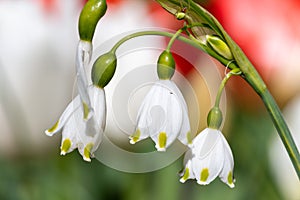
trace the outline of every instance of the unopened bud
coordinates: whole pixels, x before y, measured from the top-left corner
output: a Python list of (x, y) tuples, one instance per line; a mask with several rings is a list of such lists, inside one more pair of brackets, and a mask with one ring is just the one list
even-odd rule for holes
[(176, 14), (175, 12), (176, 19), (179, 20), (183, 20), (185, 18), (186, 14), (183, 12), (177, 12)]
[(174, 74), (175, 70), (175, 63), (174, 59), (172, 55), (169, 51), (163, 51), (159, 57), (157, 63), (157, 73), (160, 79), (166, 80), (167, 79), (171, 79)]
[(82, 10), (80, 14), (79, 20), (79, 24), (78, 24), (80, 39), (83, 40), (88, 41), (92, 41), (95, 30), (98, 22), (101, 18), (106, 12), (107, 8), (106, 0), (89, 0), (85, 5)]
[(229, 60), (232, 60), (233, 58), (231, 51), (225, 42), (222, 40), (217, 36), (210, 35), (206, 35), (206, 39), (208, 43), (212, 48), (214, 50), (220, 55)]
[(98, 58), (93, 65), (92, 69), (92, 73), (91, 76), (93, 84), (101, 88), (103, 88), (109, 83), (113, 76), (115, 72), (117, 63), (117, 59), (115, 54), (110, 52), (104, 54), (99, 57)]
[(208, 127), (214, 129), (219, 129), (222, 123), (223, 117), (222, 118), (222, 113), (219, 107), (214, 107), (209, 111), (208, 115), (207, 120)]

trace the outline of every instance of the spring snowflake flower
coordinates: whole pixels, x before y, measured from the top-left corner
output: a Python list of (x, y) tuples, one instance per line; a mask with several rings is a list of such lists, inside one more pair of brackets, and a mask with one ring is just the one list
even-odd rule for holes
[(212, 181), (219, 175), (220, 179), (230, 187), (233, 188), (234, 186), (233, 170), (234, 166), (233, 156), (229, 145), (220, 130), (215, 129), (211, 128), (206, 128), (200, 133), (195, 137), (189, 150), (185, 155), (184, 161), (185, 167), (183, 174), (180, 180), (183, 184), (187, 179), (196, 179), (198, 184), (205, 185), (209, 184)]
[(186, 103), (180, 91), (174, 82), (170, 80), (158, 80), (152, 87), (147, 95), (143, 101), (141, 106), (138, 112), (137, 120), (137, 124), (135, 133), (130, 137), (130, 143), (133, 144), (150, 136), (156, 144), (155, 148), (159, 151), (165, 151), (174, 141), (177, 137), (183, 144), (187, 144), (191, 142), (191, 136), (190, 127)]
[(80, 153), (85, 161), (91, 161), (90, 157), (93, 157), (93, 154), (97, 149), (102, 140), (102, 136), (104, 131), (106, 119), (106, 110), (105, 93), (104, 89), (100, 88), (96, 86), (92, 85), (87, 88), (88, 94), (91, 101), (91, 104), (95, 112), (88, 120), (84, 119), (84, 112), (81, 108), (81, 101), (79, 95), (74, 98), (74, 99), (67, 107), (53, 127), (45, 131), (46, 135), (52, 136), (61, 130), (62, 130), (61, 155), (71, 152), (77, 147)]

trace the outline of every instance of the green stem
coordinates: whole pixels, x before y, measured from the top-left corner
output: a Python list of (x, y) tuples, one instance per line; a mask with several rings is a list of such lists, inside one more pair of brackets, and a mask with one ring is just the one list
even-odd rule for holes
[(243, 77), (251, 86), (262, 99), (270, 115), (279, 135), (292, 162), (299, 179), (300, 179), (300, 157), (299, 152), (288, 127), (283, 117), (279, 108), (274, 99), (268, 90), (267, 87), (254, 67), (243, 52), (238, 46), (234, 44), (232, 40), (227, 40), (230, 41), (228, 46), (232, 46), (233, 51), (235, 59), (243, 74)]
[(176, 39), (182, 32), (185, 27), (180, 29), (172, 36), (172, 37), (169, 42), (167, 47), (166, 50), (168, 53), (170, 51), (171, 47)]
[[(150, 35), (163, 36), (172, 38), (175, 35), (172, 33), (161, 31), (142, 31), (140, 32), (133, 33), (131, 34), (126, 36), (120, 40), (112, 47), (111, 52), (114, 53), (115, 53), (118, 48), (124, 43), (129, 40), (137, 37)], [(194, 41), (192, 41), (188, 38), (181, 36), (176, 37), (176, 38), (188, 44), (199, 48), (199, 44), (198, 46)]]
[[(229, 61), (221, 56), (211, 49), (198, 41), (196, 39), (184, 37), (179, 35), (175, 38), (183, 42), (201, 50), (213, 57), (226, 66), (229, 64), (233, 67), (229, 67), (231, 68), (237, 68), (237, 67), (236, 63)], [(142, 31), (140, 32), (133, 33), (131, 34), (126, 36), (117, 42), (112, 48), (110, 52), (112, 53), (116, 53), (117, 49), (124, 43), (129, 40), (137, 37), (150, 35), (163, 36), (172, 38), (175, 35), (172, 33), (161, 31)]]
[(299, 152), (295, 143), (293, 139), (290, 131), (283, 117), (281, 112), (274, 99), (268, 90), (267, 89), (260, 93), (260, 95), (270, 115), (275, 126), (282, 141), (284, 145), (293, 164), (299, 179), (300, 179), (300, 157)]
[(240, 69), (238, 68), (236, 68), (232, 70), (228, 73), (226, 75), (223, 79), (218, 90), (217, 97), (216, 95), (215, 107), (219, 107), (220, 103), (221, 95), (224, 88), (227, 82), (230, 78), (231, 77), (234, 75), (240, 75), (241, 73)]

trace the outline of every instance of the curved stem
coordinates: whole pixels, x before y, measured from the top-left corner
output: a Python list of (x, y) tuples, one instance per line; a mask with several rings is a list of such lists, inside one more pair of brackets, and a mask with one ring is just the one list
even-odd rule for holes
[[(191, 38), (189, 38), (179, 35), (179, 36), (175, 38), (183, 42), (201, 50), (204, 52), (205, 52), (211, 56), (216, 59), (224, 65), (227, 66), (229, 63), (232, 68), (237, 68), (237, 67), (236, 63), (227, 60), (208, 47), (201, 43), (195, 39)], [(161, 31), (154, 31), (148, 30), (150, 31), (144, 31), (133, 33), (124, 37), (115, 44), (110, 51), (115, 54), (117, 50), (122, 44), (131, 39), (138, 37), (150, 35), (155, 36), (153, 35), (160, 36), (168, 37), (172, 38), (174, 35), (173, 33)]]
[(266, 85), (254, 67), (243, 52), (238, 46), (234, 44), (232, 40), (228, 40), (228, 44), (232, 47), (234, 55), (236, 59), (237, 64), (240, 68), (243, 74), (243, 77), (251, 86), (261, 98), (268, 111), (277, 130), (279, 136), (284, 145), (287, 152), (292, 162), (299, 179), (300, 179), (300, 157), (299, 152), (288, 127), (279, 108), (274, 99), (268, 90)]
[[(149, 30), (151, 31), (144, 31), (133, 33), (129, 35), (126, 36), (120, 40), (112, 47), (111, 52), (114, 53), (115, 53), (118, 48), (124, 43), (129, 40), (137, 37), (150, 35), (163, 36), (172, 38), (175, 35), (172, 33), (161, 31), (153, 31)], [(195, 47), (198, 47), (199, 49), (199, 45), (195, 44), (196, 43), (187, 38), (182, 36), (178, 36), (177, 38), (182, 41)]]
[(223, 79), (218, 90), (217, 97), (216, 95), (215, 107), (219, 107), (221, 96), (223, 90), (227, 82), (230, 78), (231, 77), (234, 75), (240, 75), (241, 73), (241, 71), (237, 68), (236, 68), (232, 70), (228, 73), (226, 75)]
[(281, 112), (274, 99), (268, 90), (263, 91), (265, 92), (260, 93), (260, 95), (269, 113), (281, 139), (284, 145), (293, 164), (299, 179), (300, 179), (300, 155), (296, 145), (293, 139), (290, 131), (283, 117)]
[(171, 47), (176, 39), (182, 32), (184, 28), (179, 29), (175, 34), (174, 34), (170, 40), (166, 49), (167, 52), (169, 52), (171, 48)]

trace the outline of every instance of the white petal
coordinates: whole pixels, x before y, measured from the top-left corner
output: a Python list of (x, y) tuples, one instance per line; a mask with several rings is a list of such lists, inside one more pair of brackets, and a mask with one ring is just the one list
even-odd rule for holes
[(90, 60), (92, 56), (92, 43), (87, 41), (81, 41), (80, 39), (77, 49), (76, 61), (77, 81), (78, 91), (80, 98), (82, 102), (82, 108), (84, 112), (84, 118), (86, 119), (90, 118), (93, 112), (93, 110), (91, 106), (90, 98), (89, 97), (87, 87), (88, 89), (88, 83), (86, 75), (85, 69), (89, 64)]
[(182, 174), (182, 176), (180, 180), (181, 183), (183, 183), (187, 180), (190, 179), (194, 179), (195, 177), (195, 176), (192, 169), (192, 160), (188, 160), (185, 166), (185, 168)]
[(74, 114), (74, 115), (71, 116), (66, 123), (63, 128), (62, 134), (61, 149), (61, 155), (65, 155), (65, 154), (70, 152), (74, 150), (77, 146), (78, 142), (78, 133), (82, 131), (84, 131), (84, 126), (83, 128), (82, 124), (78, 123), (78, 119), (76, 119), (77, 114), (75, 114), (82, 111), (78, 107), (74, 112)]
[[(94, 120), (94, 118), (92, 118), (87, 121), (86, 132), (81, 133), (79, 134), (79, 138), (81, 142), (79, 146), (78, 144), (78, 150), (82, 156), (85, 161), (91, 161), (91, 159), (89, 159), (95, 155), (92, 154), (96, 151), (100, 144), (102, 140), (103, 133), (102, 129), (99, 128), (99, 126), (95, 125), (96, 123)], [(88, 135), (93, 134), (93, 137)]]
[(138, 115), (138, 121), (136, 130), (135, 134), (131, 138), (131, 143), (134, 143), (149, 136), (149, 134), (156, 144), (156, 148), (160, 151), (164, 151), (176, 138), (179, 132), (180, 127), (182, 119), (181, 118), (181, 110), (177, 99), (172, 89), (162, 81), (157, 81), (152, 87), (149, 92), (146, 96), (139, 110)]
[(198, 183), (204, 185), (208, 184), (217, 177), (220, 173), (223, 167), (224, 159), (224, 150), (220, 131), (212, 129), (206, 128), (204, 132), (197, 136), (193, 142), (193, 147), (192, 151), (195, 156), (192, 161), (192, 167)]
[[(106, 107), (105, 94), (104, 90), (94, 86), (90, 86), (88, 89), (90, 97), (93, 103), (94, 110), (96, 111), (94, 115), (84, 123), (85, 125), (85, 129), (81, 132), (78, 134), (80, 142), (80, 145), (78, 145), (78, 149), (80, 153), (85, 161), (91, 161), (90, 157), (93, 157), (93, 153), (96, 151), (100, 144), (102, 140), (103, 133), (105, 125), (106, 115)], [(84, 122), (83, 119), (82, 122)]]
[[(161, 107), (155, 105), (158, 105), (160, 101), (160, 96), (155, 94), (161, 93), (160, 88), (156, 86), (158, 84), (154, 84), (149, 91), (143, 101), (139, 109), (137, 117), (137, 123), (135, 132), (132, 136), (128, 137), (130, 138), (130, 143), (133, 144), (148, 137), (149, 137), (150, 133), (157, 131), (158, 129), (154, 123), (153, 120), (151, 113), (156, 114), (156, 113), (161, 111)], [(160, 112), (163, 113), (165, 112)]]
[(134, 143), (138, 141), (146, 138), (150, 136), (155, 143), (158, 151), (163, 151), (172, 144), (177, 137), (180, 131), (182, 123), (182, 118), (183, 116), (182, 111), (181, 102), (176, 93), (179, 91), (175, 84), (169, 80), (158, 80), (152, 87), (149, 92), (146, 96), (139, 110), (138, 115), (137, 125), (136, 132), (131, 137), (130, 143)]
[(44, 132), (49, 136), (51, 136), (53, 135), (62, 129), (62, 128), (68, 120), (73, 113), (80, 105), (80, 101), (79, 96), (77, 96), (73, 99), (74, 100), (70, 102), (67, 107), (64, 111), (59, 119), (55, 124), (54, 126)]
[(191, 145), (192, 139), (190, 124), (187, 110), (183, 109), (182, 116), (182, 123), (179, 135), (178, 134), (178, 138), (181, 142), (182, 143), (186, 145)]
[[(153, 140), (155, 141), (157, 150), (164, 150), (170, 146), (178, 136), (181, 127), (182, 119), (182, 110), (180, 106), (180, 104), (176, 95), (172, 91), (167, 88), (164, 87), (164, 90), (162, 95), (161, 98), (160, 104), (161, 108), (164, 112), (165, 113), (160, 115), (161, 117), (152, 116), (152, 118), (161, 123), (163, 123), (159, 126), (157, 126), (158, 130), (150, 135)], [(164, 141), (160, 140), (161, 136), (164, 132), (166, 135), (166, 141)]]
[(182, 111), (181, 129), (180, 129), (179, 133), (178, 138), (182, 143), (186, 145), (191, 143), (192, 137), (191, 139), (190, 121), (189, 123), (188, 111), (187, 107), (186, 102), (180, 90), (173, 81), (169, 80), (160, 80), (160, 83), (165, 85), (167, 87), (175, 94), (177, 99), (180, 104), (180, 108)]
[(224, 150), (224, 163), (222, 171), (221, 171), (219, 176), (221, 180), (225, 183), (230, 187), (233, 188), (234, 186), (234, 180), (235, 182), (233, 175), (234, 162), (232, 153), (231, 149), (224, 136), (222, 135), (223, 146)]
[(190, 144), (191, 148), (191, 149), (193, 153), (194, 154), (200, 156), (197, 154), (200, 154), (199, 149), (203, 146), (205, 139), (206, 138), (209, 131), (209, 130), (210, 129), (206, 128), (197, 135), (196, 136), (193, 140), (191, 146)]
[(94, 115), (96, 121), (103, 131), (104, 131), (106, 123), (106, 102), (105, 93), (104, 89), (94, 86), (90, 86), (89, 89), (89, 93), (92, 104), (92, 105), (94, 112), (95, 117)]

